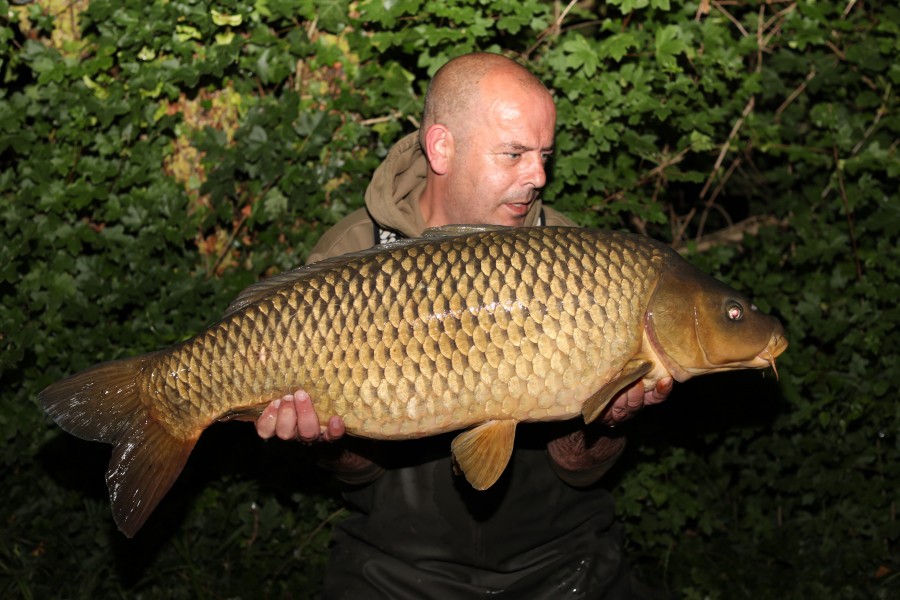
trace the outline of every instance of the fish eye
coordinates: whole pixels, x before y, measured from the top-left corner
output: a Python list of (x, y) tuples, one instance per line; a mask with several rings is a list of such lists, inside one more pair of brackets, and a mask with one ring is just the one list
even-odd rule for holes
[(733, 321), (738, 321), (742, 319), (744, 310), (740, 304), (736, 302), (730, 302), (726, 308), (726, 313), (729, 319)]

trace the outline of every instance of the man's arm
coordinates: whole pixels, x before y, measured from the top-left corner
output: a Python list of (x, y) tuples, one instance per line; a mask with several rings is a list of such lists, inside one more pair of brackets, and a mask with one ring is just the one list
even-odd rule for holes
[[(583, 427), (573, 432), (550, 441), (547, 446), (551, 461), (551, 465), (562, 480), (576, 487), (585, 487), (598, 481), (613, 465), (624, 450), (625, 440), (624, 436), (612, 437), (593, 434), (592, 427)], [(611, 404), (601, 417), (602, 424), (612, 427), (632, 417), (645, 406), (656, 404), (666, 399), (671, 391), (674, 381), (670, 378), (664, 378), (652, 389), (646, 390), (640, 381), (621, 393)]]

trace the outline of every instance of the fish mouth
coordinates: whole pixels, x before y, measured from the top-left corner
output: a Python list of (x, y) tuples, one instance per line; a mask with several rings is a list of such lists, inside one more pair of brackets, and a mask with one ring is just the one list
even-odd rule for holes
[(788, 346), (788, 342), (782, 331), (774, 331), (769, 343), (756, 357), (772, 368), (775, 375), (776, 380), (780, 379), (777, 370), (775, 360)]

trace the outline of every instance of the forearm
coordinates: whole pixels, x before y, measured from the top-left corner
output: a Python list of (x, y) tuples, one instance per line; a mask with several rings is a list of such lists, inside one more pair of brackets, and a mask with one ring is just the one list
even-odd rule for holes
[(551, 466), (562, 480), (575, 487), (586, 487), (598, 481), (615, 463), (624, 451), (625, 437), (590, 436), (582, 429), (550, 441), (547, 447)]
[(317, 451), (318, 457), (317, 462), (321, 467), (331, 472), (334, 477), (344, 483), (355, 486), (368, 484), (377, 479), (384, 473), (384, 468), (371, 458), (373, 451), (361, 452), (354, 448), (352, 444), (338, 443), (332, 446), (318, 446)]

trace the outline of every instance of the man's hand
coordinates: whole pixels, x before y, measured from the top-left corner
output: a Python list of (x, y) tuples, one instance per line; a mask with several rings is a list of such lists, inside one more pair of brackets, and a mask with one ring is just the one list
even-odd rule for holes
[(341, 418), (337, 416), (330, 417), (326, 425), (321, 425), (313, 407), (309, 394), (302, 390), (298, 390), (291, 395), (286, 395), (270, 403), (256, 421), (256, 429), (259, 436), (265, 440), (275, 436), (283, 440), (298, 440), (308, 443), (319, 441), (334, 441), (341, 438), (345, 432), (344, 424)]
[(601, 417), (601, 422), (609, 426), (614, 426), (631, 418), (643, 407), (657, 404), (666, 399), (673, 389), (673, 380), (670, 376), (659, 380), (654, 388), (645, 391), (643, 384), (639, 381), (624, 391), (612, 401)]
[[(326, 425), (321, 425), (313, 406), (309, 394), (302, 390), (298, 390), (291, 395), (286, 395), (271, 402), (256, 421), (256, 429), (259, 436), (265, 440), (276, 436), (283, 440), (299, 440), (306, 443), (311, 443), (320, 441), (333, 442), (343, 438), (345, 431), (344, 421), (338, 416), (331, 416)], [(361, 444), (353, 445), (343, 443), (328, 447), (316, 446), (319, 465), (331, 471), (336, 478), (352, 485), (360, 485), (368, 483), (379, 477), (385, 470), (370, 458), (371, 452), (362, 454), (354, 450)]]
[[(582, 427), (572, 432), (550, 441), (547, 446), (553, 468), (562, 479), (571, 485), (582, 487), (596, 483), (612, 466), (624, 449), (625, 437), (609, 437), (592, 434), (593, 430)], [(611, 427), (633, 417), (642, 407), (662, 402), (672, 390), (673, 381), (670, 377), (659, 381), (654, 388), (646, 390), (640, 381), (621, 393), (608, 407), (601, 418), (602, 423)]]

